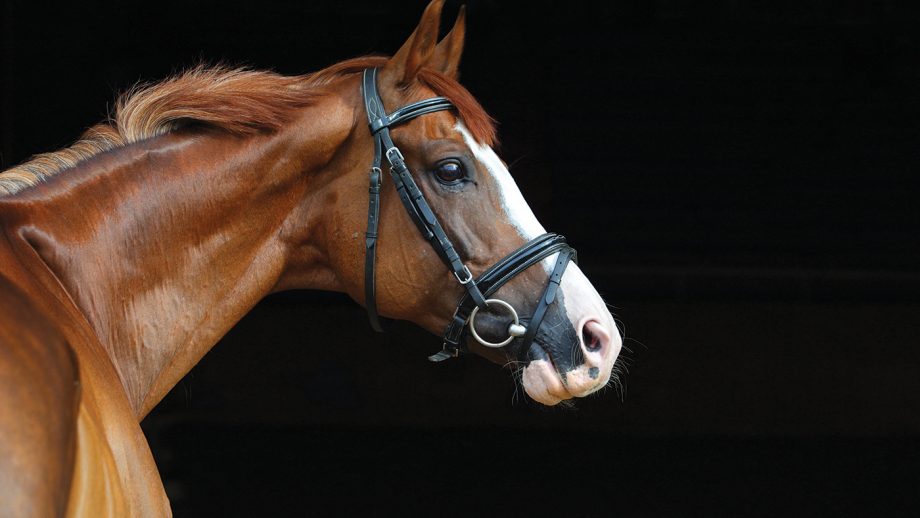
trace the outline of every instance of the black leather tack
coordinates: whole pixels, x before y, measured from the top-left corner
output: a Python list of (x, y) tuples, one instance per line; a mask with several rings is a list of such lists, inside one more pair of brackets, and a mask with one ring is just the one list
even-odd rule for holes
[(370, 176), (365, 262), (365, 302), (371, 326), (378, 331), (384, 330), (376, 305), (375, 286), (376, 243), (378, 236), (381, 175), (384, 156), (390, 167), (390, 174), (402, 204), (418, 229), (464, 288), (465, 292), (445, 333), (442, 351), (428, 357), (433, 361), (440, 361), (457, 356), (462, 349), (463, 335), (474, 307), (487, 309), (486, 298), (515, 276), (553, 253), (560, 252), (556, 265), (523, 338), (523, 344), (529, 347), (549, 304), (553, 302), (560, 280), (569, 261), (575, 257), (575, 252), (559, 234), (545, 234), (534, 239), (499, 261), (476, 279), (472, 277), (410, 173), (400, 152), (391, 139), (389, 128), (426, 114), (455, 108), (447, 98), (436, 97), (409, 104), (387, 114), (378, 92), (376, 83), (377, 69), (366, 69), (363, 76), (362, 89), (370, 132), (374, 138), (374, 156)]
[(521, 349), (525, 355), (536, 335), (550, 305), (555, 297), (556, 290), (558, 289), (561, 278), (573, 254), (572, 249), (568, 248), (561, 251), (549, 280), (543, 296), (538, 304), (528, 325), (527, 330), (522, 339)]

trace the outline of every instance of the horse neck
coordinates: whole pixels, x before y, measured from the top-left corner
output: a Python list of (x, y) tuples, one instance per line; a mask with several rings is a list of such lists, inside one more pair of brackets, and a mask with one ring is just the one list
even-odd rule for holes
[[(264, 296), (285, 283), (286, 265), (292, 254), (297, 254), (297, 280), (300, 287), (337, 290), (335, 275), (327, 267), (317, 233), (304, 230), (321, 226), (322, 200), (313, 200), (324, 165), (332, 158), (338, 142), (346, 137), (354, 118), (329, 113), (329, 105), (307, 108), (297, 124), (273, 134), (243, 138), (215, 132), (166, 135), (102, 155), (26, 193), (22, 202), (30, 208), (28, 222), (22, 233), (58, 278), (90, 323), (114, 364), (138, 418), (144, 417), (228, 330)], [(292, 235), (291, 228), (301, 229), (299, 235)]]

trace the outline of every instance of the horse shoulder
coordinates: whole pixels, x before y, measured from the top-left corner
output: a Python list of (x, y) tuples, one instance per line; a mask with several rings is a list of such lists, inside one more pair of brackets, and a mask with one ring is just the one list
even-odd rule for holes
[(33, 276), (42, 269), (24, 267), (21, 258), (9, 253), (11, 249), (0, 245), (0, 515), (25, 516), (117, 517), (130, 516), (170, 516), (171, 511), (150, 451), (136, 418), (131, 411), (116, 373), (98, 343), (93, 343), (81, 324)]
[(28, 297), (7, 279), (0, 275), (0, 499), (5, 511), (14, 516), (41, 516), (62, 515), (67, 504), (76, 450), (76, 425), (80, 394), (78, 370), (72, 352), (63, 336), (45, 319)]

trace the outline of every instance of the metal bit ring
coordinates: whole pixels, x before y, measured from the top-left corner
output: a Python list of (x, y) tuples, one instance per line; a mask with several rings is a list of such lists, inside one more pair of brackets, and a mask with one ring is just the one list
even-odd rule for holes
[(488, 305), (493, 303), (501, 306), (508, 310), (514, 320), (509, 326), (508, 331), (509, 337), (500, 343), (489, 342), (480, 337), (475, 328), (475, 318), (480, 308), (477, 305), (470, 314), (468, 326), (474, 338), (481, 344), (487, 347), (494, 348), (499, 348), (504, 346), (511, 342), (514, 338), (525, 335), (526, 328), (520, 324), (518, 315), (512, 306), (508, 303), (499, 299), (488, 299), (484, 302)]

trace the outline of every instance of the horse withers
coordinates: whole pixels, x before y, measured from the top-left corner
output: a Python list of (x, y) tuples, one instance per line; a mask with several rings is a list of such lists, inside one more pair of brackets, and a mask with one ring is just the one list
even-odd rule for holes
[(456, 79), (464, 38), (463, 11), (448, 35), (438, 42), (441, 0), (428, 5), (416, 30), (392, 58), (368, 57), (349, 60), (312, 74), (292, 77), (241, 69), (199, 67), (162, 82), (133, 89), (119, 99), (112, 120), (89, 129), (71, 148), (40, 155), (0, 174), (0, 506), (14, 516), (158, 516), (170, 514), (168, 501), (139, 422), (238, 320), (268, 293), (298, 288), (340, 291), (367, 305), (375, 327), (382, 317), (412, 321), (437, 335), (448, 329), (439, 361), (467, 349), (514, 369), (530, 398), (547, 405), (591, 394), (610, 384), (621, 338), (604, 302), (574, 262), (574, 252), (561, 237), (544, 232), (493, 147), (495, 135), (492, 120)]

